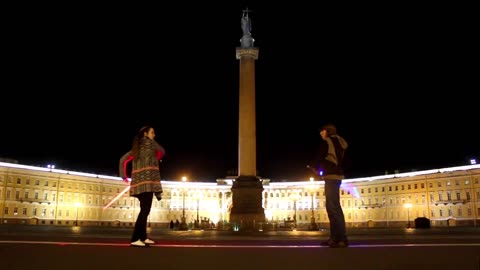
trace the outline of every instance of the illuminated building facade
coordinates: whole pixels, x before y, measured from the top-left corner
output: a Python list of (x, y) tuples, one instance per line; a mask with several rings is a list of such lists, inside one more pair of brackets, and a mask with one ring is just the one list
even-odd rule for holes
[[(478, 226), (480, 219), (480, 164), (456, 167), (343, 180), (341, 194), (341, 201), (348, 227), (405, 227), (410, 222), (413, 227), (416, 217), (429, 218), (432, 226)], [(118, 177), (106, 176), (10, 163), (0, 162), (0, 223), (72, 226), (133, 226), (140, 209), (138, 200), (124, 193), (107, 208), (104, 208), (128, 186)], [(149, 220), (151, 227), (167, 227), (171, 221), (181, 220), (184, 209), (186, 221), (191, 226), (197, 219), (202, 224), (218, 224), (222, 221), (228, 222), (232, 198), (231, 190), (234, 177), (210, 183), (202, 182), (162, 181), (164, 192), (161, 202), (154, 199)], [(258, 225), (267, 228), (277, 228), (288, 227), (294, 223), (299, 228), (307, 229), (313, 220), (321, 227), (328, 227), (323, 182), (319, 181), (272, 182), (268, 179), (262, 179), (263, 184), (262, 203), (268, 223)]]

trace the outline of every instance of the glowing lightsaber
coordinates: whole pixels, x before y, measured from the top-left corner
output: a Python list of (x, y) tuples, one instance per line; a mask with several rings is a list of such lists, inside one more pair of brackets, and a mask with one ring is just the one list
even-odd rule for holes
[(317, 170), (313, 168), (308, 165), (305, 167), (312, 171), (315, 175), (323, 176), (323, 171), (317, 171)]
[(109, 207), (117, 200), (125, 193), (130, 189), (130, 185), (129, 185), (115, 197), (105, 206), (104, 206), (103, 210), (107, 209)]

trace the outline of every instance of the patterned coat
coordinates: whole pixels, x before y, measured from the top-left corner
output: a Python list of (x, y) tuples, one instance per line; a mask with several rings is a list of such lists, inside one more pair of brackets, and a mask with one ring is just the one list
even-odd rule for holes
[(130, 196), (136, 196), (145, 192), (154, 192), (158, 200), (161, 198), (162, 188), (160, 180), (159, 160), (164, 156), (165, 152), (164, 148), (155, 141), (147, 137), (141, 138), (138, 157), (134, 160), (131, 149), (120, 158), (119, 169), (120, 178), (124, 179), (128, 177), (127, 170), (127, 166), (128, 162), (133, 160), (132, 167), (132, 173), (129, 194), (130, 192)]

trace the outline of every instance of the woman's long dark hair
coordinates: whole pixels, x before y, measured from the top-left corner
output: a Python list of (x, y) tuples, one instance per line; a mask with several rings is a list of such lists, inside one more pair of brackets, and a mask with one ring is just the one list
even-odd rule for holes
[(148, 126), (143, 126), (145, 127), (142, 127), (134, 138), (133, 140), (132, 147), (132, 154), (134, 159), (136, 159), (139, 153), (140, 149), (140, 145), (141, 139), (145, 137), (145, 134), (143, 133), (147, 132), (148, 133), (152, 127)]

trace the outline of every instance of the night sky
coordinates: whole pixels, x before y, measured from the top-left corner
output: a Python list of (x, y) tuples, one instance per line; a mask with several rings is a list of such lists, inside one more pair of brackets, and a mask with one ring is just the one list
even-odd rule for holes
[(287, 5), (259, 5), (241, 2), (217, 4), (210, 3), (119, 6), (18, 5), (4, 10), (8, 14), (3, 37), (0, 157), (14, 159), (23, 164), (44, 166), (54, 163), (57, 168), (117, 176), (119, 157), (130, 149), (133, 136), (142, 125), (152, 125), (156, 130), (156, 140), (167, 150), (161, 166), (162, 178), (175, 181), (185, 175), (197, 181), (210, 181), (230, 175), (238, 166), (238, 97), (239, 63), (234, 54), (242, 34), (240, 21), (244, 7), (251, 9), (252, 33), (260, 53), (256, 65), (257, 139), (257, 166), (260, 176), (274, 180), (307, 180), (311, 173), (304, 166), (310, 162), (320, 138), (317, 130), (324, 123), (333, 122), (350, 145), (351, 166), (346, 177), (373, 176), (396, 170), (401, 172), (468, 164), (471, 158), (480, 158), (478, 107), (478, 28), (473, 8), (465, 4), (433, 5), (331, 6), (310, 2)]

